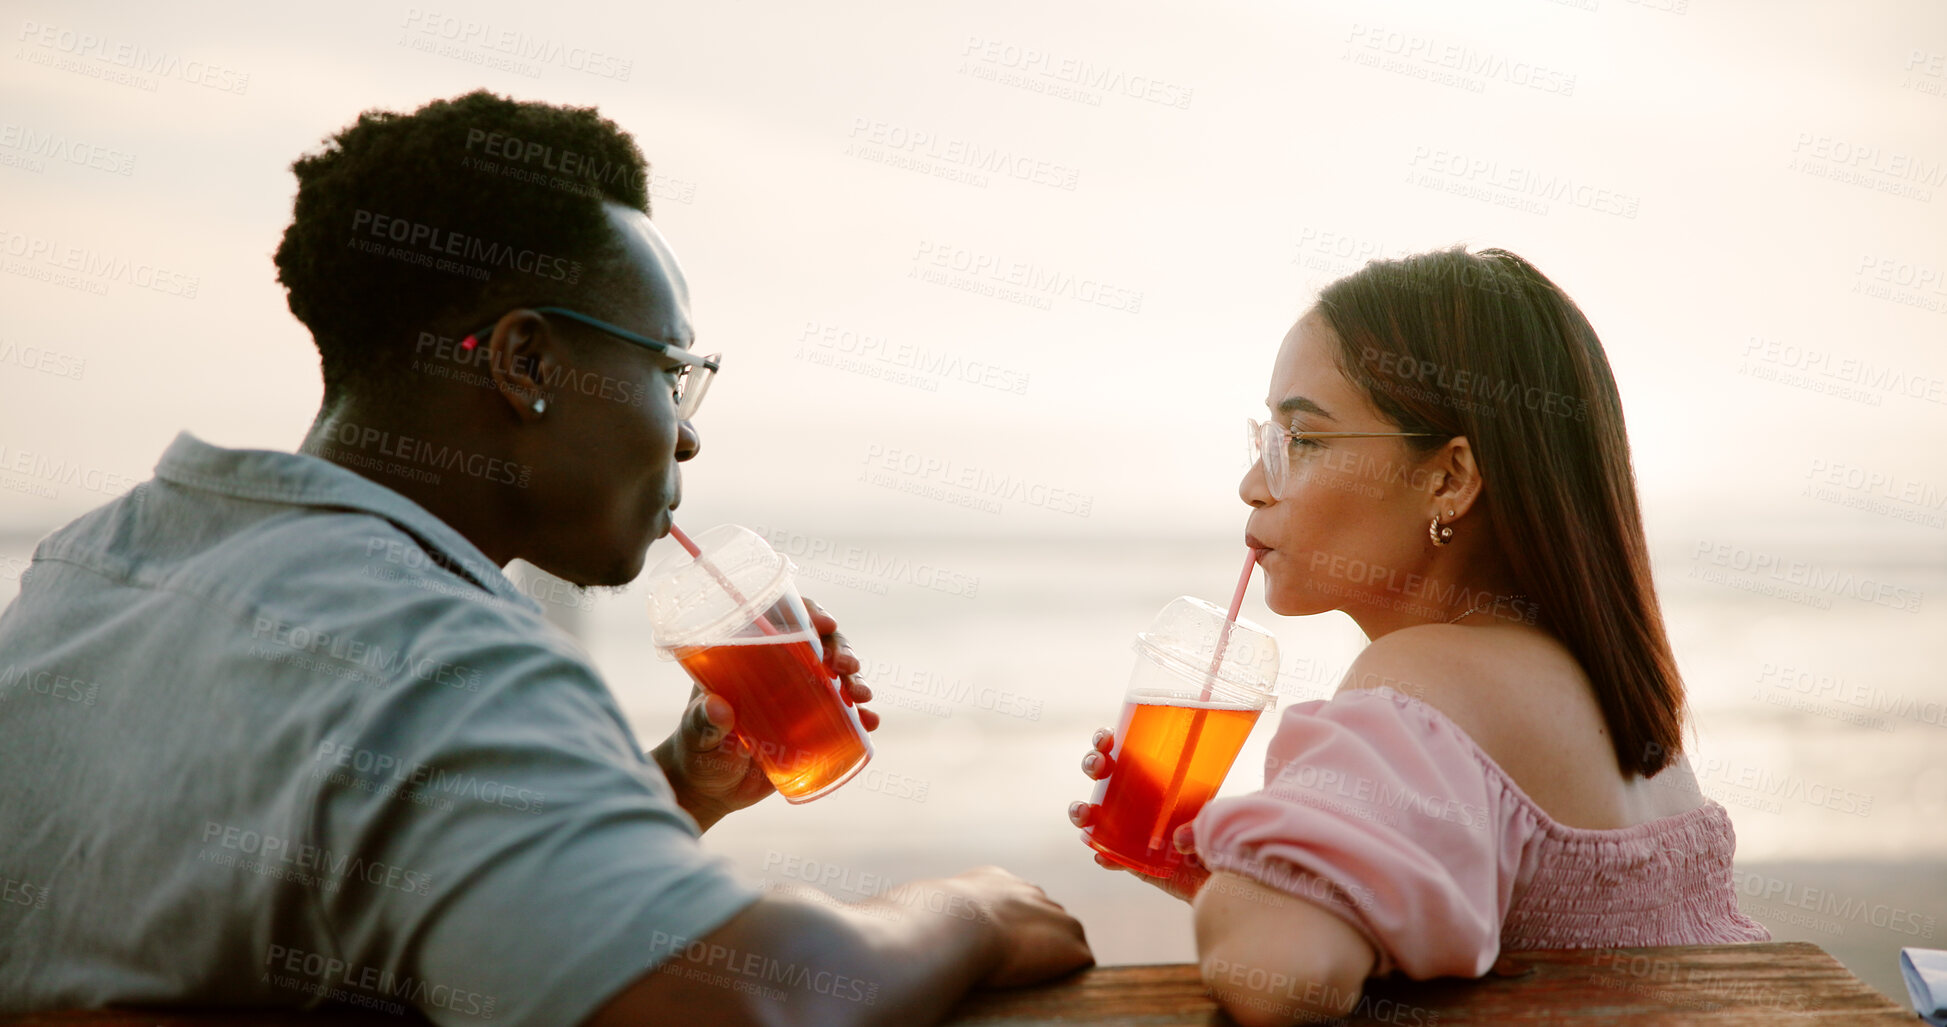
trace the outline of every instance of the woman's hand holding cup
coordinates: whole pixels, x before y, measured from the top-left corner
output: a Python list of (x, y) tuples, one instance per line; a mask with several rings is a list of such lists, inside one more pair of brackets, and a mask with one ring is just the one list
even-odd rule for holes
[[(1193, 832), (1189, 823), (1180, 826), (1172, 836), (1172, 844), (1184, 860), (1169, 877), (1152, 876), (1122, 865), (1101, 852), (1094, 853), (1095, 862), (1106, 869), (1127, 871), (1183, 901), (1191, 901), (1210, 873), (1195, 853)], [(1093, 781), (1104, 781), (1112, 774), (1114, 767), (1113, 751), (1115, 743), (1114, 731), (1104, 728), (1094, 733), (1091, 750), (1082, 758), (1082, 772)], [(1069, 806), (1069, 819), (1076, 828), (1088, 828), (1099, 808), (1090, 802), (1076, 801)]]

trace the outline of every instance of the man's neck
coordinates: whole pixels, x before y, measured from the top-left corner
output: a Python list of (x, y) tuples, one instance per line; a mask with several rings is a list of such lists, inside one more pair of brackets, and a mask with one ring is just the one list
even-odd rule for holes
[[(503, 567), (518, 555), (513, 545), (515, 533), (508, 529), (511, 513), (506, 485), (467, 471), (480, 462), (475, 457), (495, 457), (498, 449), (478, 446), (482, 434), (465, 432), (466, 413), (430, 403), (408, 416), (348, 399), (327, 410), (321, 410), (299, 446), (299, 451), (331, 462), (411, 499), (468, 539), (497, 566)], [(461, 444), (460, 438), (472, 438), (474, 445)]]

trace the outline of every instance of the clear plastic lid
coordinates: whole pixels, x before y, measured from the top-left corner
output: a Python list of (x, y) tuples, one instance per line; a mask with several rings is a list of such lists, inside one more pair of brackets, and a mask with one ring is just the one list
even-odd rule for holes
[[(1242, 618), (1234, 622), (1225, 636), (1225, 610), (1196, 597), (1180, 596), (1165, 606), (1146, 631), (1138, 634), (1134, 646), (1140, 656), (1182, 680), (1188, 691), (1198, 691), (1209, 681), (1213, 698), (1234, 702), (1269, 703), (1280, 665), (1276, 638), (1261, 626)], [(1220, 638), (1224, 642), (1220, 658), (1217, 649)]]
[(702, 557), (697, 558), (682, 550), (659, 562), (648, 575), (650, 626), (656, 647), (666, 657), (676, 650), (718, 644), (741, 632), (766, 611), (792, 586), (793, 565), (756, 533), (737, 525), (720, 525), (692, 536)]

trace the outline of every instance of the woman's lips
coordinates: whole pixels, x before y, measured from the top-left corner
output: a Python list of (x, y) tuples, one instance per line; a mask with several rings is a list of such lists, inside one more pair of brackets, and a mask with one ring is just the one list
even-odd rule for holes
[(1272, 549), (1251, 534), (1247, 533), (1244, 540), (1247, 547), (1253, 551), (1256, 559), (1261, 561), (1266, 553)]

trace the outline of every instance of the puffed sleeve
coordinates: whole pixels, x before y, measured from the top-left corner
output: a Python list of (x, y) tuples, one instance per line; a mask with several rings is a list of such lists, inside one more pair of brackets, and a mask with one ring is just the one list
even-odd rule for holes
[(1269, 750), (1263, 791), (1210, 802), (1194, 822), (1196, 845), (1206, 864), (1314, 902), (1342, 917), (1367, 937), (1379, 954), (1375, 976), (1396, 969), (1413, 978), (1481, 975), (1494, 964), (1524, 846), (1540, 829), (1533, 814), (1459, 727), (1428, 706), (1389, 689), (1351, 691), (1287, 708)]

